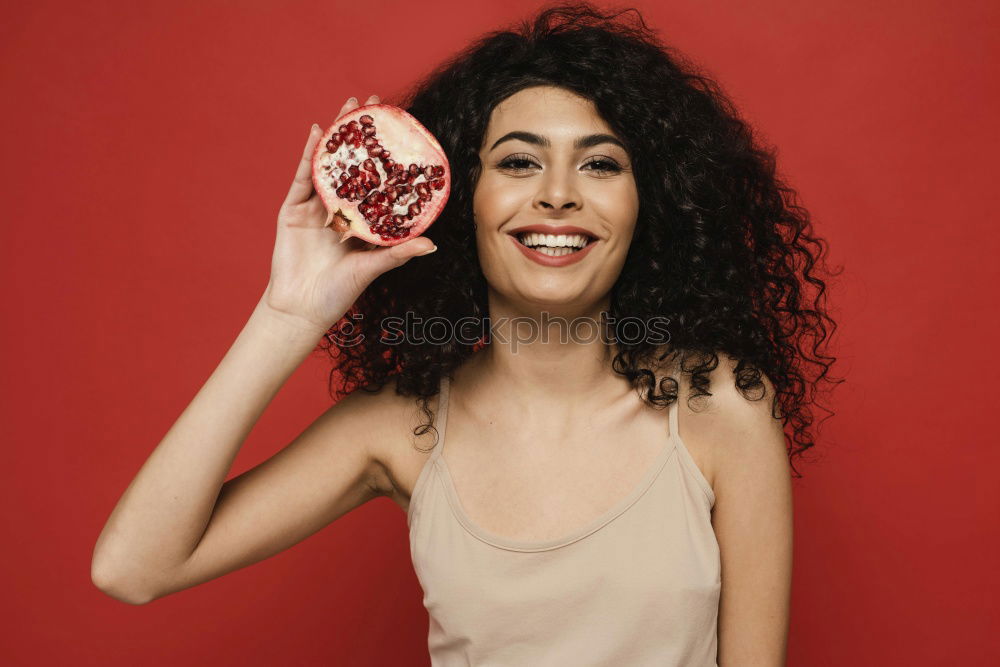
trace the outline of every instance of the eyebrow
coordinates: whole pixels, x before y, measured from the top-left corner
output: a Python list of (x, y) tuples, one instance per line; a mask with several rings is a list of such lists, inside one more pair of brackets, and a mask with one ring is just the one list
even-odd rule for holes
[[(490, 152), (503, 142), (513, 140), (518, 140), (546, 148), (551, 147), (551, 142), (545, 137), (530, 132), (520, 131), (512, 131), (499, 138), (490, 148)], [(625, 149), (625, 147), (621, 141), (612, 135), (606, 134), (593, 134), (579, 137), (575, 140), (573, 145), (574, 149), (590, 148), (603, 143), (610, 143)]]

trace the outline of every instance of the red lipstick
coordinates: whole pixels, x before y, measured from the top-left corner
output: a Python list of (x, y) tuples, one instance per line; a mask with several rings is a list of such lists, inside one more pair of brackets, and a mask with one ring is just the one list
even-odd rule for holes
[[(598, 242), (597, 240), (591, 240), (583, 249), (560, 256), (550, 256), (522, 244), (515, 235), (510, 235), (510, 239), (519, 250), (529, 259), (544, 266), (553, 267), (560, 267), (576, 263), (582, 260)], [(564, 233), (583, 233), (581, 232), (561, 232)]]
[(593, 238), (597, 238), (594, 234), (580, 227), (569, 225), (561, 225), (533, 224), (515, 228), (507, 232), (513, 235), (525, 233), (538, 233), (558, 235), (564, 235), (577, 234)]

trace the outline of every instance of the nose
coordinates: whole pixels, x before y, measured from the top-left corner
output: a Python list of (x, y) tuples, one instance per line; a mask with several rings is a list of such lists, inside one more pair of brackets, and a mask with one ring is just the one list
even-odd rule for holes
[(571, 179), (556, 173), (553, 169), (541, 181), (541, 187), (534, 200), (534, 208), (549, 214), (555, 212), (560, 214), (566, 211), (580, 208), (580, 199), (579, 194), (574, 187)]

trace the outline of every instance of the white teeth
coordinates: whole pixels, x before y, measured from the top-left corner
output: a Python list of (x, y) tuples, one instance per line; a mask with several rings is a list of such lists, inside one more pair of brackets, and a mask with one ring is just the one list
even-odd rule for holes
[(536, 233), (528, 233), (518, 235), (520, 242), (527, 246), (533, 247), (566, 248), (574, 248), (578, 249), (586, 246), (589, 240), (587, 236), (578, 234), (564, 235), (556, 235)]
[(579, 249), (566, 247), (560, 248), (549, 248), (545, 246), (539, 246), (541, 247), (534, 248), (534, 250), (543, 254), (556, 257), (579, 252)]

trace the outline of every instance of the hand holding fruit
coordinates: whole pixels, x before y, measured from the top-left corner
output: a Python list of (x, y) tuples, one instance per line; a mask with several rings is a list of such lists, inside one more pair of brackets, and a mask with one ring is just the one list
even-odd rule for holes
[[(355, 239), (349, 241), (328, 224), (331, 216), (313, 185), (313, 159), (324, 131), (315, 124), (310, 133), (293, 181), (279, 212), (275, 245), (272, 257), (270, 278), (262, 300), (263, 306), (315, 330), (318, 335), (325, 332), (341, 318), (369, 284), (379, 275), (404, 263), (415, 256), (431, 252), (436, 248), (429, 239), (407, 237), (396, 239), (387, 247), (381, 247)], [(342, 108), (338, 117), (358, 109), (357, 99), (351, 98)], [(378, 98), (372, 95), (366, 104), (378, 104)]]

